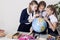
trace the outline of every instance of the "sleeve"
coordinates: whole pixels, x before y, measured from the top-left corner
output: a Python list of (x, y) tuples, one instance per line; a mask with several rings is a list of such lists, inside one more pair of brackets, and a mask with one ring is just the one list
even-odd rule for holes
[(48, 16), (46, 15), (48, 14), (44, 11), (42, 15), (44, 17)]
[(51, 22), (52, 23), (58, 22), (57, 18), (54, 16), (52, 16), (51, 20), (50, 18)]
[(25, 11), (27, 10), (23, 10), (20, 17), (20, 23), (29, 23), (25, 14), (26, 12)]

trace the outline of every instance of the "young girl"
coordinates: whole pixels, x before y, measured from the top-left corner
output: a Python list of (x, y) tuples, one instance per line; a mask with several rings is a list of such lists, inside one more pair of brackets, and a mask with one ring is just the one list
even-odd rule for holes
[(46, 3), (45, 1), (40, 1), (38, 7), (38, 14), (39, 12), (40, 16), (45, 17), (46, 15), (45, 11)]
[(20, 24), (17, 31), (27, 32), (31, 31), (28, 29), (30, 29), (32, 20), (35, 18), (35, 12), (37, 11), (37, 7), (38, 5), (37, 1), (31, 1), (31, 3), (30, 3), (28, 8), (23, 9), (23, 10), (21, 14), (20, 20)]
[[(44, 18), (46, 15), (45, 9), (46, 5), (46, 2), (44, 1), (40, 1), (38, 7), (38, 12), (40, 16), (38, 16)], [(45, 31), (40, 33), (41, 34), (46, 34), (46, 29)]]
[(48, 34), (53, 35), (51, 36), (55, 36), (58, 35), (57, 28), (56, 30), (58, 21), (55, 15), (55, 11), (56, 13), (55, 8), (53, 5), (48, 5), (46, 11), (48, 17), (44, 17), (45, 21), (46, 20), (48, 24)]
[[(46, 15), (44, 8), (45, 10), (46, 4), (44, 1), (40, 1), (38, 5), (38, 12), (39, 16), (46, 16), (45, 13)], [(34, 33), (38, 33), (36, 32), (32, 29), (32, 28), (31, 26), (30, 33), (29, 34), (33, 32)], [(44, 32), (40, 33), (41, 34), (46, 34), (45, 30)]]
[(15, 38), (13, 37), (19, 35), (20, 32), (30, 32), (30, 28), (32, 24), (33, 19), (37, 16), (39, 15), (34, 13), (36, 13), (38, 4), (37, 1), (34, 0), (29, 3), (29, 7), (24, 9), (23, 10), (20, 17), (20, 24), (18, 28), (17, 33), (16, 33), (11, 37)]

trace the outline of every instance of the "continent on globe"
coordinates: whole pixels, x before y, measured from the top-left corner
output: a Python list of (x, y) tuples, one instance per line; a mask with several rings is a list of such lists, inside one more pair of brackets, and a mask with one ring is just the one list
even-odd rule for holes
[(32, 27), (34, 31), (38, 32), (42, 32), (46, 29), (47, 25), (46, 21), (42, 18), (38, 17), (40, 18), (35, 18), (32, 23)]

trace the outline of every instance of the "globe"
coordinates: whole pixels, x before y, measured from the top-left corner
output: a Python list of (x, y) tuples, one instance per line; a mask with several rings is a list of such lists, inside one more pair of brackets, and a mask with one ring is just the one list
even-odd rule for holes
[(47, 25), (46, 21), (42, 18), (35, 18), (32, 23), (32, 29), (37, 32), (42, 32), (46, 29)]

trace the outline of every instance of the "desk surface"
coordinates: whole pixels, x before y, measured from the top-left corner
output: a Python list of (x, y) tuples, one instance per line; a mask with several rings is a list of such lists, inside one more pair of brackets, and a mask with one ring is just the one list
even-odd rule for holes
[[(40, 35), (40, 36), (39, 40), (46, 40), (47, 36), (48, 35)], [(17, 39), (12, 39), (7, 37), (3, 37), (1, 38), (0, 39), (1, 40), (19, 40)]]
[[(17, 39), (12, 39), (7, 37), (8, 35), (12, 36), (10, 35), (14, 35), (12, 34), (8, 34), (4, 37), (0, 38), (0, 40), (19, 40)], [(44, 35), (40, 35), (40, 36), (39, 40), (46, 40), (46, 39), (48, 36), (48, 34)], [(23, 33), (27, 34), (24, 32), (23, 32)], [(21, 33), (21, 32), (20, 31), (20, 33)]]

